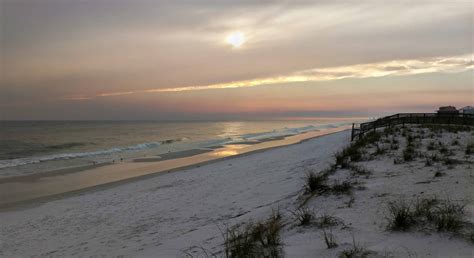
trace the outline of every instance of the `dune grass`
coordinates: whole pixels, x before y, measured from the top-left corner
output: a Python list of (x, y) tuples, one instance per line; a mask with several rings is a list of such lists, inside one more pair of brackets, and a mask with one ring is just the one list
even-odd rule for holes
[(311, 224), (315, 218), (315, 216), (314, 211), (308, 208), (301, 207), (301, 208), (291, 212), (298, 224), (298, 225), (302, 226), (306, 226)]
[(224, 248), (225, 257), (231, 258), (250, 257), (248, 258), (259, 257), (283, 257), (283, 252), (282, 248), (283, 244), (281, 240), (280, 233), (283, 226), (281, 219), (281, 215), (278, 213), (273, 213), (270, 217), (263, 221), (256, 223), (250, 221), (247, 223), (234, 226), (227, 229), (224, 235), (225, 239)]
[(403, 199), (388, 203), (388, 219), (389, 221), (388, 228), (393, 231), (405, 231), (411, 229), (412, 227), (419, 226), (425, 229), (434, 229), (438, 231), (458, 232), (463, 227), (465, 213), (464, 206), (451, 200), (440, 200), (436, 198), (425, 198), (409, 202)]
[(305, 182), (305, 186), (306, 192), (311, 193), (321, 193), (326, 191), (330, 188), (326, 185), (328, 175), (325, 173), (321, 173), (317, 174), (313, 171), (311, 171), (306, 174)]
[(326, 245), (328, 249), (336, 248), (338, 245), (336, 241), (335, 235), (332, 232), (332, 231), (327, 232), (327, 231), (323, 229), (323, 238)]

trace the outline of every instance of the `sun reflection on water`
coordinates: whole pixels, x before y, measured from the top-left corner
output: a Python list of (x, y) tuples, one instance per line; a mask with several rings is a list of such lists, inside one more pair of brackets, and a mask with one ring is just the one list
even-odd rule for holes
[(209, 154), (213, 156), (224, 157), (229, 156), (236, 155), (240, 153), (239, 150), (251, 145), (241, 144), (236, 144), (234, 145), (227, 145), (225, 146), (221, 149), (219, 149)]

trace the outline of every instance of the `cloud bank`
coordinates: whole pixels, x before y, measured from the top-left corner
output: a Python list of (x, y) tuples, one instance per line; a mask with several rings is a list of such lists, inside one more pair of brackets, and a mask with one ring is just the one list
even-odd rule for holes
[(373, 78), (387, 76), (399, 76), (429, 73), (456, 73), (474, 69), (473, 54), (459, 56), (443, 57), (424, 59), (396, 60), (384, 62), (325, 68), (318, 68), (300, 71), (285, 75), (266, 78), (262, 78), (206, 85), (198, 85), (168, 88), (161, 88), (133, 91), (113, 92), (101, 93), (93, 95), (87, 95), (65, 96), (64, 99), (71, 100), (87, 100), (96, 98), (148, 93), (157, 93), (176, 92), (206, 90), (225, 89), (242, 88), (272, 85), (286, 83), (329, 81), (351, 78)]

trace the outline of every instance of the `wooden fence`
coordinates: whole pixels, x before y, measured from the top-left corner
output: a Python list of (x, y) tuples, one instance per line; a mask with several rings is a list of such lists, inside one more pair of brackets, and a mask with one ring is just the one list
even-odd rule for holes
[(351, 140), (353, 140), (359, 136), (359, 137), (372, 130), (374, 131), (378, 128), (389, 127), (400, 124), (435, 124), (458, 125), (467, 125), (474, 126), (474, 114), (449, 114), (427, 113), (400, 113), (395, 115), (387, 116), (373, 121), (357, 124), (353, 122), (352, 127)]

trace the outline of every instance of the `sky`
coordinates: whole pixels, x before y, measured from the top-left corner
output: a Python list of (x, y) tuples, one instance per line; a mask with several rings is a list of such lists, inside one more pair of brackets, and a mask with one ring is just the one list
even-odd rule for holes
[(74, 120), (161, 119), (165, 120), (210, 119), (277, 119), (282, 117), (373, 116), (402, 112), (433, 112), (438, 106), (453, 105), (459, 108), (474, 104), (473, 56), (474, 50), (474, 4), (471, 0), (365, 1), (360, 0), (332, 1), (251, 1), (227, 0), (213, 1), (191, 0), (186, 1), (142, 0), (0, 0), (0, 120)]

